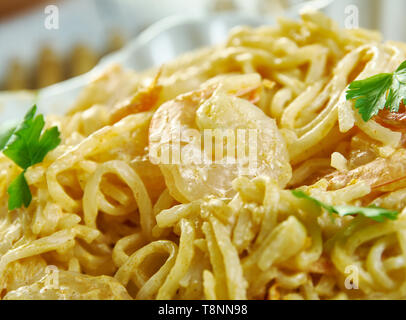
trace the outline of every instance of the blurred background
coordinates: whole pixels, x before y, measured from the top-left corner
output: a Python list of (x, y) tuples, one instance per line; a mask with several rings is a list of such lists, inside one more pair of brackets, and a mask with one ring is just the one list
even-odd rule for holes
[(296, 0), (132, 0), (0, 0), (0, 90), (13, 90), (42, 88), (61, 81), (87, 72), (97, 64), (101, 57), (119, 49), (156, 21), (169, 16), (180, 15), (207, 15), (219, 13), (240, 14), (271, 19), (286, 12), (296, 12), (304, 5), (310, 5), (316, 8), (320, 8), (337, 21), (341, 26), (345, 26), (349, 15), (356, 13), (359, 17), (358, 26), (381, 30), (387, 39), (406, 41), (406, 28), (403, 16), (406, 8), (406, 0), (318, 0), (314, 1)]

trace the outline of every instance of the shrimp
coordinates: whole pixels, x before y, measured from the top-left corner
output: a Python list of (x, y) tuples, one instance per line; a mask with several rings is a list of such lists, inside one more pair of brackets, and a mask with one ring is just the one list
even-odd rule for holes
[[(275, 120), (269, 117), (260, 109), (249, 101), (255, 101), (252, 94), (247, 95), (247, 91), (257, 92), (261, 84), (261, 77), (257, 74), (225, 76), (203, 84), (199, 90), (184, 94), (160, 106), (155, 113), (151, 121), (149, 139), (150, 161), (159, 164), (169, 190), (172, 196), (178, 201), (184, 203), (200, 199), (207, 196), (230, 197), (235, 193), (232, 188), (232, 181), (240, 175), (245, 175), (251, 178), (258, 176), (268, 176), (278, 182), (281, 187), (285, 187), (292, 175), (286, 143), (278, 130)], [(161, 157), (164, 149), (172, 146), (172, 157), (170, 163), (163, 163)], [(173, 150), (178, 150), (182, 160), (175, 163)], [(241, 142), (240, 136), (248, 137), (250, 143)], [(227, 142), (223, 140), (225, 131)], [(214, 134), (207, 138), (208, 132)]]
[(131, 114), (137, 113), (153, 109), (158, 102), (160, 94), (162, 90), (162, 86), (158, 84), (159, 78), (161, 74), (162, 69), (159, 69), (156, 75), (150, 85), (145, 88), (141, 89), (134, 94), (130, 97), (121, 102), (116, 104), (112, 113), (110, 117), (110, 123), (113, 124), (117, 122), (123, 118)]
[(398, 112), (391, 112), (390, 110), (386, 109), (380, 110), (377, 116), (374, 117), (374, 120), (384, 126), (394, 131), (405, 132), (406, 116), (406, 108), (403, 102), (399, 105), (399, 108)]
[(406, 147), (406, 107), (403, 102), (400, 103), (398, 112), (392, 112), (387, 109), (380, 110), (377, 116), (373, 117), (376, 122), (389, 129), (396, 132), (400, 132), (402, 135), (401, 144)]
[(380, 190), (385, 187), (387, 191), (390, 185), (406, 180), (406, 149), (400, 149), (387, 158), (378, 158), (366, 164), (347, 172), (335, 172), (325, 177), (329, 182), (329, 189), (337, 189), (342, 188), (355, 181), (366, 181), (371, 186), (372, 190)]

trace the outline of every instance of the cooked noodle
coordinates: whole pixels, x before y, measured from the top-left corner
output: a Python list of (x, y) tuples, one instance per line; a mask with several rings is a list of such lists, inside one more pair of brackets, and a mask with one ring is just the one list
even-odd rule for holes
[[(384, 72), (393, 72), (406, 57), (406, 44), (391, 42), (382, 43), (379, 34), (366, 30), (342, 30), (320, 12), (303, 14), (300, 22), (280, 19), (277, 27), (239, 28), (233, 30), (225, 44), (186, 54), (158, 69), (137, 73), (113, 66), (87, 87), (76, 104), (66, 116), (47, 116), (47, 126), (58, 125), (63, 142), (40, 163), (28, 169), (26, 177), (34, 198), (30, 206), (9, 212), (7, 208), (7, 187), (20, 172), (17, 166), (2, 154), (0, 158), (0, 297), (7, 299), (362, 299), (385, 298), (406, 298), (406, 182), (406, 157), (401, 133), (386, 127), (374, 119), (364, 122), (345, 95), (350, 82)], [(229, 129), (234, 134), (240, 128), (258, 130), (259, 159), (254, 173), (238, 175), (235, 164), (198, 165), (194, 161), (194, 153), (202, 145), (191, 137), (180, 142), (179, 151), (187, 163), (156, 164), (149, 155), (162, 147), (175, 145), (172, 132), (194, 129), (201, 133), (206, 129)], [(378, 205), (401, 212), (396, 220), (379, 223), (361, 216), (332, 217), (311, 202), (294, 197), (289, 189), (299, 187), (321, 201), (331, 204)], [(346, 287), (350, 268), (356, 268), (359, 279), (358, 290)]]

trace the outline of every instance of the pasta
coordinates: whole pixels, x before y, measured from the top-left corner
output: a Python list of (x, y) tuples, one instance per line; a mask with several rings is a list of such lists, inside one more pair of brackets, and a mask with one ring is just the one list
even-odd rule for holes
[[(233, 30), (225, 43), (186, 54), (158, 68), (139, 73), (113, 66), (88, 86), (66, 116), (47, 115), (46, 127), (59, 126), (62, 142), (39, 163), (28, 169), (25, 175), (34, 199), (29, 207), (7, 211), (7, 186), (20, 172), (17, 166), (2, 154), (0, 158), (0, 297), (4, 299), (348, 299), (406, 299), (406, 160), (403, 131), (383, 124), (379, 116), (365, 123), (346, 96), (346, 90), (353, 80), (366, 78), (378, 73), (391, 72), (406, 58), (406, 44), (381, 41), (379, 33), (366, 30), (342, 30), (320, 12), (304, 12), (299, 22), (281, 18), (275, 27), (264, 26), (259, 28), (240, 27)], [(333, 216), (309, 200), (294, 197), (291, 190), (297, 187), (329, 205), (375, 205), (400, 212), (396, 220), (377, 222), (362, 216)]]

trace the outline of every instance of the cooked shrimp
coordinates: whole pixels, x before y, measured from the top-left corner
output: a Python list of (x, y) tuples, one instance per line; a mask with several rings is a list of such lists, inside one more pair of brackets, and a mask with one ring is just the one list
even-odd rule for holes
[(395, 131), (405, 132), (406, 116), (406, 108), (402, 101), (399, 107), (399, 111), (397, 112), (391, 112), (390, 110), (386, 109), (381, 110), (378, 114), (374, 119), (375, 121), (388, 128)]
[(370, 185), (372, 189), (377, 190), (390, 185), (390, 184), (406, 180), (406, 149), (400, 149), (388, 158), (378, 158), (366, 164), (347, 172), (336, 172), (325, 177), (329, 180), (329, 187), (332, 189), (339, 189), (355, 181), (365, 181)]
[(119, 103), (115, 105), (114, 109), (110, 116), (110, 121), (112, 125), (128, 115), (150, 110), (157, 104), (162, 88), (162, 86), (158, 84), (159, 78), (161, 74), (161, 69), (159, 69), (153, 80), (149, 86), (138, 91), (130, 97)]
[[(265, 175), (275, 179), (283, 188), (291, 178), (291, 168), (286, 144), (278, 130), (275, 120), (269, 117), (248, 100), (256, 100), (244, 90), (250, 88), (254, 91), (261, 86), (261, 77), (255, 73), (248, 75), (235, 75), (213, 81), (202, 85), (201, 89), (181, 96), (160, 106), (154, 115), (150, 126), (149, 145), (151, 161), (159, 164), (170, 192), (175, 199), (181, 202), (187, 202), (199, 199), (209, 195), (228, 197), (233, 195), (231, 182), (240, 175), (246, 175), (250, 177)], [(230, 137), (237, 138), (241, 132), (243, 128), (244, 137), (250, 136), (250, 130), (254, 131), (256, 138), (249, 143), (243, 143), (239, 140), (230, 141)], [(170, 163), (163, 163), (160, 158), (168, 147), (172, 148), (172, 158)], [(174, 150), (178, 151), (182, 159), (175, 164)], [(208, 128), (214, 135), (205, 140)], [(257, 146), (254, 154), (250, 154), (253, 146)], [(215, 143), (207, 148), (206, 141)], [(238, 98), (237, 95), (244, 95), (247, 99)], [(243, 158), (238, 158), (241, 153), (243, 149)], [(249, 167), (249, 172), (241, 172)], [(225, 132), (227, 140), (225, 144), (224, 139)]]
[(385, 127), (393, 131), (402, 133), (401, 145), (406, 146), (406, 107), (402, 101), (399, 107), (399, 112), (391, 112), (387, 109), (380, 110), (377, 116), (373, 117), (375, 121)]

